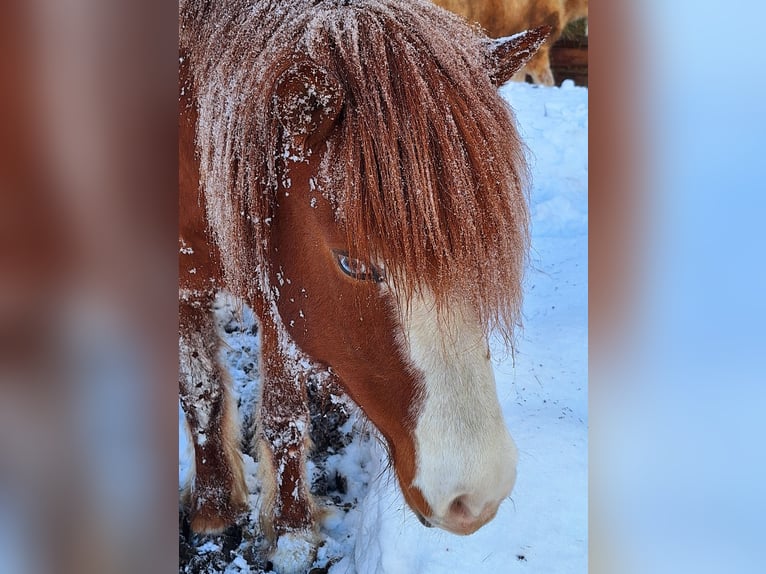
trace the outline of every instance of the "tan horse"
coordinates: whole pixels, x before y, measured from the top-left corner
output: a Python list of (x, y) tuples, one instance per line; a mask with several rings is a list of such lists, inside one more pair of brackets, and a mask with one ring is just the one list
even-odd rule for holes
[(180, 382), (182, 403), (194, 439), (196, 475), (188, 500), (192, 529), (201, 532), (222, 531), (247, 507), (236, 417), (209, 307), (217, 290), (227, 288), (252, 307), (260, 323), (262, 384), (255, 445), (262, 481), (261, 527), (272, 544), (270, 558), (280, 572), (306, 572), (319, 542), (316, 522), (320, 512), (310, 494), (305, 464), (310, 432), (305, 380), (311, 372), (324, 373), (345, 390), (385, 438), (400, 487), (409, 506), (424, 523), (469, 535), (491, 519), (515, 482), (516, 450), (499, 410), (487, 342), (489, 329), (496, 326), (510, 339), (519, 315), (522, 275), (528, 249), (528, 216), (525, 192), (527, 165), (511, 112), (495, 89), (520, 68), (546, 37), (539, 29), (498, 46), (427, 1), (374, 0), (253, 2), (249, 0), (189, 0), (181, 3), (180, 162)]
[(531, 76), (533, 82), (546, 85), (554, 85), (554, 79), (550, 64), (550, 48), (557, 41), (568, 24), (588, 16), (588, 0), (432, 0), (438, 5), (465, 18), (469, 23), (478, 23), (490, 37), (500, 38), (543, 25), (551, 26), (551, 33), (547, 41), (529, 61), (521, 72), (512, 79), (523, 81), (527, 75)]

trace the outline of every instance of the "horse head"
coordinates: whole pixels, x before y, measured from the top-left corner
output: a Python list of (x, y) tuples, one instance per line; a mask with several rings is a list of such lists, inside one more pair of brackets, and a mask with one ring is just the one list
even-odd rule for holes
[[(487, 206), (472, 191), (447, 189), (439, 171), (449, 167), (429, 164), (431, 176), (417, 180), (430, 188), (416, 189), (408, 172), (425, 169), (418, 161), (434, 162), (428, 149), (414, 159), (408, 153), (401, 128), (391, 142), (366, 121), (359, 91), (366, 89), (317, 58), (301, 57), (276, 74), (271, 98), (272, 114), (279, 122), (274, 200), (269, 213), (266, 282), (272, 310), (292, 342), (305, 354), (331, 371), (386, 439), (395, 472), (406, 501), (422, 522), (459, 534), (470, 534), (494, 517), (501, 502), (509, 496), (516, 478), (517, 450), (505, 425), (497, 397), (488, 344), (488, 319), (506, 299), (489, 297), (482, 289), (520, 290), (520, 265), (525, 253), (498, 254), (509, 246), (500, 234), (517, 234), (516, 250), (525, 250), (526, 214), (523, 196), (504, 189), (494, 190)], [(499, 85), (520, 69), (546, 37), (546, 30), (537, 30), (493, 44), (487, 54), (486, 84)], [(461, 126), (455, 133), (470, 139), (465, 99), (444, 102), (448, 123)], [(514, 267), (499, 272), (506, 284), (491, 284), (481, 273), (492, 274), (492, 264)], [(414, 135), (422, 146), (433, 145), (426, 126), (413, 126)], [(408, 111), (380, 110), (386, 122), (408, 117)], [(476, 211), (495, 208), (510, 215), (505, 219)], [(407, 105), (407, 100), (381, 98), (389, 106)], [(500, 257), (499, 261), (461, 261), (471, 257)], [(512, 172), (507, 180), (518, 186), (521, 174)], [(369, 138), (355, 139), (363, 130), (375, 131)], [(476, 202), (464, 207), (461, 192)], [(515, 149), (514, 170), (523, 170)], [(474, 141), (460, 142), (460, 150), (472, 147)], [(383, 173), (392, 165), (403, 173)], [(393, 165), (380, 158), (391, 152)], [(424, 205), (412, 209), (419, 194)], [(382, 91), (398, 89), (395, 80)], [(513, 129), (507, 116), (500, 125)]]

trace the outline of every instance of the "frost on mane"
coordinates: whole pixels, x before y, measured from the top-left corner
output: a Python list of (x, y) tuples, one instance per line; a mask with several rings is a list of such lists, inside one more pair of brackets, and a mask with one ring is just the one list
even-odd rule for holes
[[(182, 2), (180, 32), (182, 48), (188, 50), (198, 103), (197, 137), (208, 217), (221, 251), (228, 284), (240, 295), (270, 294), (268, 261), (269, 231), (265, 222), (273, 215), (284, 153), (298, 161), (303, 157), (283, 142), (298, 134), (289, 134), (275, 112), (274, 89), (287, 63), (308, 59), (318, 63), (343, 86), (345, 102), (341, 121), (330, 137), (317, 186), (334, 206), (338, 219), (361, 256), (386, 263), (391, 277), (409, 294), (427, 285), (441, 308), (453, 300), (471, 298), (485, 325), (499, 326), (509, 336), (520, 319), (521, 282), (528, 247), (527, 176), (524, 148), (515, 129), (512, 113), (490, 84), (487, 70), (489, 40), (467, 27), (455, 28), (452, 16), (427, 2), (404, 0), (292, 0), (273, 2), (189, 0)], [(395, 20), (389, 16), (394, 9), (400, 16)]]

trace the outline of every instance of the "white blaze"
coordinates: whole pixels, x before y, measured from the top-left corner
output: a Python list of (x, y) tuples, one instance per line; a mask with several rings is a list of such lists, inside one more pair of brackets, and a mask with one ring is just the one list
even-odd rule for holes
[(430, 519), (437, 527), (448, 514), (452, 503), (458, 496), (471, 515), (476, 516), (491, 511), (509, 494), (515, 481), (517, 450), (505, 426), (499, 404), (486, 340), (476, 319), (463, 309), (455, 308), (443, 312), (438, 319), (432, 295), (425, 293), (415, 297), (410, 303), (408, 312), (400, 312), (404, 335), (403, 350), (423, 378), (421, 410), (416, 414), (415, 438), (417, 473), (413, 484), (418, 487), (433, 510)]

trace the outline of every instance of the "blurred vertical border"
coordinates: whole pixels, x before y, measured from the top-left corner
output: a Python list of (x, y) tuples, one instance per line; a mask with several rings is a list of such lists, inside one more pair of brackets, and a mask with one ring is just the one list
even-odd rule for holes
[(589, 14), (590, 198), (590, 475), (590, 568), (603, 573), (762, 572), (762, 518), (766, 510), (766, 449), (763, 445), (766, 371), (766, 290), (764, 220), (766, 197), (763, 173), (766, 120), (764, 98), (766, 59), (759, 31), (766, 15), (763, 3), (750, 1), (725, 3), (593, 0)]
[(176, 163), (177, 5), (174, 1), (14, 0), (0, 4), (0, 572), (173, 572), (177, 567), (177, 360)]

